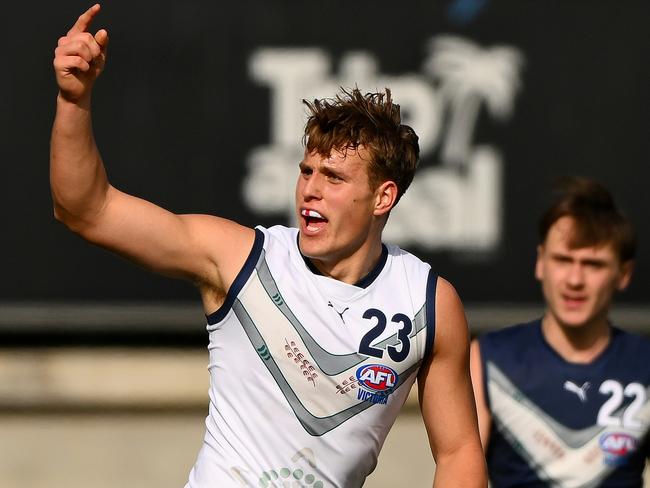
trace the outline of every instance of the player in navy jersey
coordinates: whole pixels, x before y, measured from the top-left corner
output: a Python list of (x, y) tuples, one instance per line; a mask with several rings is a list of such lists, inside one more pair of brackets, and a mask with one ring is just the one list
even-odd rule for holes
[(477, 404), (481, 437), (486, 455), (490, 480), (494, 488), (513, 487), (641, 487), (643, 470), (648, 456), (648, 431), (650, 424), (650, 340), (621, 330), (609, 321), (609, 313), (614, 295), (627, 287), (631, 279), (635, 249), (635, 238), (632, 224), (617, 208), (610, 193), (600, 183), (584, 178), (565, 178), (559, 185), (560, 195), (541, 218), (535, 275), (540, 282), (546, 306), (542, 319), (488, 333), (472, 342), (471, 369)]
[(299, 168), (295, 197), (298, 229), (279, 227), (252, 229), (223, 218), (206, 215), (178, 215), (116, 189), (109, 183), (91, 126), (91, 90), (105, 63), (109, 35), (104, 28), (93, 34), (87, 30), (100, 9), (98, 4), (84, 12), (56, 47), (54, 65), (59, 91), (51, 141), (50, 175), (55, 217), (88, 241), (126, 257), (153, 271), (196, 282), (209, 321), (211, 389), (205, 441), (189, 479), (187, 487), (287, 486), (290, 482), (313, 487), (359, 487), (375, 466), (380, 447), (416, 377), (418, 383), (420, 404), (436, 466), (434, 485), (446, 487), (485, 487), (486, 477), (469, 373), (469, 338), (462, 305), (453, 287), (430, 271), (430, 266), (395, 246), (384, 245), (380, 239), (389, 214), (412, 180), (419, 157), (417, 134), (401, 122), (399, 106), (392, 103), (390, 91), (365, 94), (354, 88), (332, 99), (306, 102), (310, 115), (304, 132), (305, 152)]

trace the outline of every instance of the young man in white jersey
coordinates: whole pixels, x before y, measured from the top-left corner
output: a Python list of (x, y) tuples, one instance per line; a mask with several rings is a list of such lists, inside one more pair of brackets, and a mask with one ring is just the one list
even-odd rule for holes
[(417, 135), (408, 127), (400, 124), (399, 107), (391, 102), (390, 92), (362, 95), (357, 89), (333, 99), (307, 103), (311, 113), (305, 132), (306, 147), (296, 187), (296, 213), (300, 229), (280, 227), (252, 229), (213, 215), (175, 215), (153, 204), (124, 193), (110, 185), (92, 133), (90, 103), (92, 85), (104, 68), (109, 35), (104, 29), (92, 34), (87, 31), (100, 8), (98, 4), (83, 13), (55, 49), (54, 65), (59, 91), (51, 142), (51, 185), (56, 218), (87, 240), (122, 255), (154, 271), (195, 282), (202, 296), (210, 337), (210, 406), (205, 441), (189, 479), (187, 487), (283, 486), (291, 480), (315, 487), (358, 487), (374, 468), (381, 445), (416, 377), (421, 407), (436, 465), (434, 486), (486, 487), (485, 467), (479, 439), (468, 365), (468, 332), (460, 300), (450, 284), (432, 273), (429, 266), (396, 247), (382, 244), (381, 233), (391, 210), (410, 183), (418, 160)]
[(540, 220), (535, 276), (540, 283), (547, 308), (542, 318), (488, 333), (472, 343), (471, 362), (481, 436), (486, 453), (491, 485), (496, 488), (557, 486), (570, 488), (605, 487), (641, 488), (643, 471), (650, 449), (648, 434), (650, 427), (650, 339), (617, 329), (608, 318), (614, 294), (626, 288), (631, 278), (635, 248), (634, 232), (630, 221), (619, 211), (610, 193), (600, 183), (584, 178), (565, 178), (560, 183), (560, 195)]

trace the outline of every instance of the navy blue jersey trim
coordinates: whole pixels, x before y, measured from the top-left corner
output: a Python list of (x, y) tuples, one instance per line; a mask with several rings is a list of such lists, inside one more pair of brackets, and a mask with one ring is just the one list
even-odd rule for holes
[(243, 266), (231, 286), (224, 302), (219, 309), (207, 316), (208, 325), (214, 325), (223, 320), (232, 307), (237, 296), (252, 273), (263, 249), (264, 239), (264, 233), (256, 227), (255, 232), (255, 239), (251, 250)]
[(427, 281), (426, 294), (426, 325), (427, 331), (426, 335), (425, 350), (423, 359), (426, 360), (432, 352), (435, 334), (436, 322), (436, 309), (435, 305), (436, 299), (436, 293), (438, 276), (430, 269)]
[[(362, 288), (366, 288), (372, 284), (379, 275), (383, 269), (387, 260), (388, 254), (388, 249), (382, 242), (382, 250), (381, 255), (377, 264), (369, 273), (353, 285)], [(315, 274), (323, 276), (322, 274), (316, 267), (309, 258), (302, 254), (298, 243), (299, 241), (299, 233), (296, 237), (296, 244), (303, 260), (310, 271)]]
[(364, 277), (357, 282), (355, 286), (362, 288), (366, 288), (372, 284), (379, 275), (383, 269), (387, 260), (388, 254), (388, 250), (386, 246), (382, 243), (382, 252), (379, 260), (376, 266)]

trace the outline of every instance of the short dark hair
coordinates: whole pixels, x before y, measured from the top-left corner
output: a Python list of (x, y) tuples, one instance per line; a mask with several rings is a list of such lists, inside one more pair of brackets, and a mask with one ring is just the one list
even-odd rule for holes
[(556, 181), (555, 188), (558, 195), (554, 202), (545, 212), (539, 222), (539, 236), (541, 245), (545, 242), (549, 231), (553, 224), (561, 218), (567, 216), (572, 218), (574, 222), (574, 230), (569, 243), (572, 248), (577, 248), (611, 243), (616, 251), (621, 262), (626, 262), (634, 259), (636, 251), (636, 237), (632, 223), (617, 206), (612, 195), (604, 186), (592, 179), (581, 177), (564, 177)]
[(375, 189), (383, 182), (389, 180), (396, 182), (398, 190), (397, 202), (412, 182), (419, 159), (418, 137), (412, 128), (401, 123), (400, 106), (393, 103), (390, 90), (386, 88), (384, 92), (362, 94), (358, 88), (347, 91), (341, 87), (341, 93), (334, 98), (309, 101), (302, 100), (311, 112), (304, 130), (303, 142), (309, 152), (315, 151), (319, 154), (329, 156), (332, 150), (357, 149), (360, 145), (370, 154), (368, 172), (371, 189)]

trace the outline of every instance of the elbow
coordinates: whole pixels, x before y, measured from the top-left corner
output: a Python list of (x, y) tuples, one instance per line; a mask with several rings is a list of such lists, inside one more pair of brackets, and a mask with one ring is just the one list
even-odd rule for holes
[(88, 194), (74, 195), (62, 195), (53, 190), (52, 193), (53, 211), (53, 215), (56, 221), (63, 224), (66, 228), (75, 233), (87, 238), (86, 234), (92, 231), (100, 219), (107, 202), (105, 195), (89, 195), (93, 198), (88, 198)]
[(52, 204), (53, 216), (56, 221), (63, 224), (67, 227), (69, 227), (69, 222), (71, 221), (74, 214), (69, 210), (69, 205), (66, 205), (66, 199), (62, 197), (61, 193), (57, 189), (55, 185), (51, 185), (51, 192)]
[(53, 206), (53, 215), (55, 220), (60, 223), (64, 225), (67, 229), (76, 234), (84, 235), (85, 226), (84, 222), (81, 218), (77, 218), (63, 207), (55, 202)]
[(62, 224), (69, 230), (76, 233), (77, 231), (73, 223), (74, 219), (72, 219), (69, 213), (59, 206), (55, 204), (53, 207), (53, 213), (54, 219), (58, 222)]
[(465, 488), (469, 487), (476, 488), (488, 488), (488, 479), (486, 462), (483, 451), (479, 443), (472, 443), (449, 452), (436, 456), (436, 481), (438, 481), (440, 486), (457, 486)]
[(54, 219), (58, 222), (63, 224), (67, 226), (67, 222), (69, 219), (69, 215), (61, 205), (56, 202), (56, 199), (53, 204), (53, 213)]
[(65, 223), (65, 215), (64, 213), (59, 206), (55, 203), (53, 206), (53, 215), (55, 220), (60, 223)]

